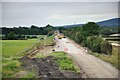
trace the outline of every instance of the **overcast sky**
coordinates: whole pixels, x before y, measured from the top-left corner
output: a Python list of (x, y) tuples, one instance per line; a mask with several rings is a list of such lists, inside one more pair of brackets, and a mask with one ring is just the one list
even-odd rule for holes
[(29, 27), (31, 25), (42, 26), (46, 26), (44, 25), (50, 24), (54, 26), (56, 26), (72, 24), (77, 23), (75, 24), (81, 23), (85, 23), (89, 21), (93, 21), (95, 22), (109, 19), (118, 17), (118, 3), (116, 2), (2, 2), (2, 20), (3, 26), (11, 27), (18, 26), (27, 26)]

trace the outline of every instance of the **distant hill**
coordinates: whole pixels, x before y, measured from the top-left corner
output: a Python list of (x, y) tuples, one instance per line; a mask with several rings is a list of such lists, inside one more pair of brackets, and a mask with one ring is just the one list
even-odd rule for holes
[[(106, 20), (98, 22), (96, 23), (100, 26), (105, 27), (114, 27), (118, 26), (118, 21), (120, 25), (120, 18), (114, 18), (112, 19)], [(68, 28), (72, 27), (81, 26), (85, 24), (73, 24), (75, 25), (70, 25), (58, 26), (56, 27), (63, 27)]]
[(68, 28), (73, 27), (82, 26), (84, 24), (72, 24), (74, 25), (69, 25), (57, 26), (55, 27), (63, 27)]
[(104, 21), (98, 22), (96, 23), (100, 26), (112, 27), (114, 27), (118, 26), (118, 21), (120, 24), (120, 18), (114, 18), (112, 19), (106, 20)]

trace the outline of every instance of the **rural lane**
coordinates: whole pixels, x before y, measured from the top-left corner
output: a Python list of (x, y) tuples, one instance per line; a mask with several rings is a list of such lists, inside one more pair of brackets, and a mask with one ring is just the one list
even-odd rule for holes
[(56, 46), (54, 47), (55, 51), (65, 51), (65, 47), (68, 54), (69, 55), (74, 59), (81, 68), (88, 76), (90, 78), (118, 78), (118, 70), (110, 64), (96, 57), (94, 57), (94, 56), (87, 53), (86, 53), (85, 49), (84, 49), (81, 47), (76, 46), (72, 41), (66, 38), (58, 39), (59, 38), (55, 37), (56, 42)]

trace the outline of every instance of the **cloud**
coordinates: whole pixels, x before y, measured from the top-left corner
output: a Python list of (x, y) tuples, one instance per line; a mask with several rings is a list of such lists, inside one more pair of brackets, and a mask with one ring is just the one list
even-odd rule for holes
[(53, 25), (57, 25), (72, 24), (75, 22), (78, 23), (84, 23), (88, 21), (99, 21), (101, 20), (113, 18), (118, 16), (118, 3), (116, 2), (58, 2), (60, 3), (56, 2), (3, 2), (2, 8), (3, 14), (3, 26), (21, 26), (19, 25), (30, 26), (32, 24), (38, 25), (41, 26), (45, 25), (49, 23)]
[(118, 2), (120, 0), (0, 0), (3, 2)]

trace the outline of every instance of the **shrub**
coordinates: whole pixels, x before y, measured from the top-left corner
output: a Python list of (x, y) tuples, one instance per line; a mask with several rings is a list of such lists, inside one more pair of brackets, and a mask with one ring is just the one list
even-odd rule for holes
[(107, 54), (107, 55), (111, 55), (112, 53), (112, 46), (108, 41), (104, 40), (103, 42), (102, 40), (101, 47), (101, 52)]
[(30, 36), (25, 36), (29, 39), (32, 37)]
[(99, 35), (99, 25), (98, 25), (94, 22), (90, 22), (86, 23), (86, 24), (82, 26), (82, 35), (87, 36)]
[(52, 31), (49, 31), (47, 35), (48, 36), (52, 36), (54, 33), (53, 29)]
[(11, 40), (17, 39), (17, 37), (15, 33), (14, 32), (10, 32), (7, 36), (8, 39)]
[(37, 36), (33, 36), (30, 38), (37, 38)]
[(84, 48), (85, 47), (87, 46), (87, 40), (83, 40), (81, 44)]
[(87, 47), (93, 51), (94, 52), (99, 52), (100, 54), (101, 50), (100, 47), (101, 49), (100, 45), (103, 39), (101, 37), (95, 36), (91, 36), (87, 38)]
[(81, 33), (77, 33), (75, 37), (75, 41), (78, 43), (82, 43), (83, 39), (83, 37)]

